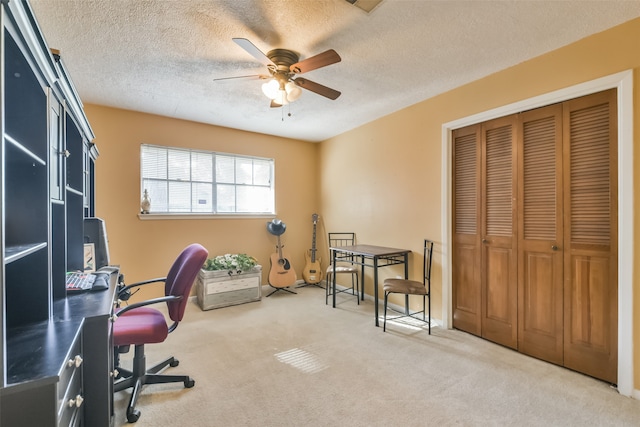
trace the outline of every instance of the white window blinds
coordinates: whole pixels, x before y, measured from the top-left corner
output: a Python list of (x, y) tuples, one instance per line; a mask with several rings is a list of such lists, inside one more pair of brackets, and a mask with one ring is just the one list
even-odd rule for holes
[(235, 213), (252, 214), (274, 214), (274, 160), (204, 151), (157, 146), (141, 144), (141, 197), (146, 189), (151, 199), (150, 213), (166, 213), (231, 214)]

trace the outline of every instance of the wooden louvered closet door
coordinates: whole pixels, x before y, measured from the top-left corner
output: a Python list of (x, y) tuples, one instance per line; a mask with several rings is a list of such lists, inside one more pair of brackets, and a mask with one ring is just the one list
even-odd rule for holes
[(452, 279), (455, 284), (452, 294), (454, 327), (476, 335), (481, 335), (480, 238), (480, 159), (481, 155), (480, 146), (480, 125), (454, 130), (453, 135), (453, 188), (455, 188), (453, 200), (453, 260)]
[(457, 130), (453, 134), (454, 163), (453, 168), (454, 204), (453, 233), (453, 317), (454, 327), (513, 348), (517, 347), (517, 272), (515, 198), (515, 153), (513, 141), (516, 129), (515, 115)]
[(515, 144), (516, 120), (514, 115), (484, 123), (482, 127), (482, 141), (481, 212), (482, 216), (481, 243), (481, 336), (487, 339), (512, 348), (517, 348), (517, 255), (515, 195), (516, 190), (515, 157)]
[(519, 126), (521, 145), (519, 152), (518, 207), (519, 218), (518, 235), (518, 349), (523, 353), (558, 364), (563, 364), (563, 255), (562, 178), (562, 105), (558, 104), (520, 114)]
[(617, 372), (617, 262), (618, 231), (617, 224), (617, 127), (616, 90), (604, 92), (564, 102), (564, 151), (571, 154), (564, 159), (564, 242), (564, 366), (616, 384)]
[(615, 89), (453, 131), (454, 158), (453, 171), (453, 326), (541, 359), (614, 383), (617, 378), (617, 267), (618, 261), (617, 190), (617, 128), (616, 93)]

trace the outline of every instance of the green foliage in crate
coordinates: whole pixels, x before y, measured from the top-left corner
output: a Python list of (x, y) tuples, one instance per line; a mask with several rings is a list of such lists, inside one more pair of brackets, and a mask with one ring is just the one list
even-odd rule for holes
[(226, 254), (224, 255), (216, 256), (215, 258), (207, 259), (203, 267), (204, 270), (211, 271), (227, 271), (231, 274), (236, 273), (238, 274), (242, 272), (249, 271), (257, 265), (257, 260), (253, 257), (246, 254)]

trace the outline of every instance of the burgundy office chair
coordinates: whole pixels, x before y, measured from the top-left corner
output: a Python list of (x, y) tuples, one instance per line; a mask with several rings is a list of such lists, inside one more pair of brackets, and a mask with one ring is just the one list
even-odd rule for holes
[[(168, 366), (175, 367), (180, 362), (172, 356), (147, 370), (145, 360), (144, 345), (163, 342), (170, 332), (174, 331), (183, 317), (190, 292), (196, 276), (208, 257), (208, 251), (200, 244), (191, 244), (183, 250), (173, 264), (166, 278), (159, 278), (132, 284), (123, 288), (120, 292), (128, 292), (132, 288), (152, 283), (164, 282), (166, 296), (132, 304), (118, 310), (116, 319), (113, 324), (114, 356), (118, 374), (114, 387), (114, 392), (133, 387), (126, 414), (128, 422), (133, 423), (139, 419), (140, 413), (135, 406), (142, 388), (146, 384), (177, 382), (183, 382), (186, 388), (191, 388), (196, 384), (189, 376), (159, 375), (159, 371)], [(119, 354), (127, 352), (131, 345), (135, 346), (132, 372), (119, 367)], [(169, 326), (163, 313), (153, 308), (145, 306), (166, 301), (170, 318), (173, 323)]]

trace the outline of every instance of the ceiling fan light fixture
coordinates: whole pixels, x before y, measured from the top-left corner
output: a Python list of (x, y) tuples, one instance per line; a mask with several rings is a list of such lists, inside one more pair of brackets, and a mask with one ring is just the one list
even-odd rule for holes
[[(337, 99), (341, 93), (333, 89), (303, 78), (295, 77), (297, 75), (340, 62), (341, 58), (335, 50), (330, 49), (301, 61), (297, 52), (279, 48), (270, 50), (266, 55), (246, 38), (233, 38), (233, 41), (260, 62), (267, 66), (270, 76), (258, 75), (260, 79), (270, 79), (262, 85), (262, 92), (271, 100), (270, 107), (278, 107), (296, 101), (301, 95), (303, 88), (332, 100)], [(348, 0), (351, 4), (361, 0)], [(379, 2), (383, 0), (364, 0)]]
[(278, 97), (279, 87), (279, 83), (274, 79), (272, 79), (262, 85), (262, 90), (265, 95), (266, 96), (270, 99), (274, 100)]
[(285, 105), (289, 103), (289, 98), (288, 100), (287, 94), (285, 90), (278, 90), (276, 97), (273, 100), (274, 103), (281, 105)]
[(302, 91), (295, 83), (290, 81), (285, 84), (275, 79), (274, 79), (267, 82), (262, 85), (262, 90), (264, 94), (276, 104), (281, 105), (286, 105), (297, 100), (301, 95)]
[(285, 85), (285, 89), (287, 96), (287, 98), (289, 102), (293, 102), (297, 100), (301, 95), (302, 91), (295, 83), (290, 81)]

